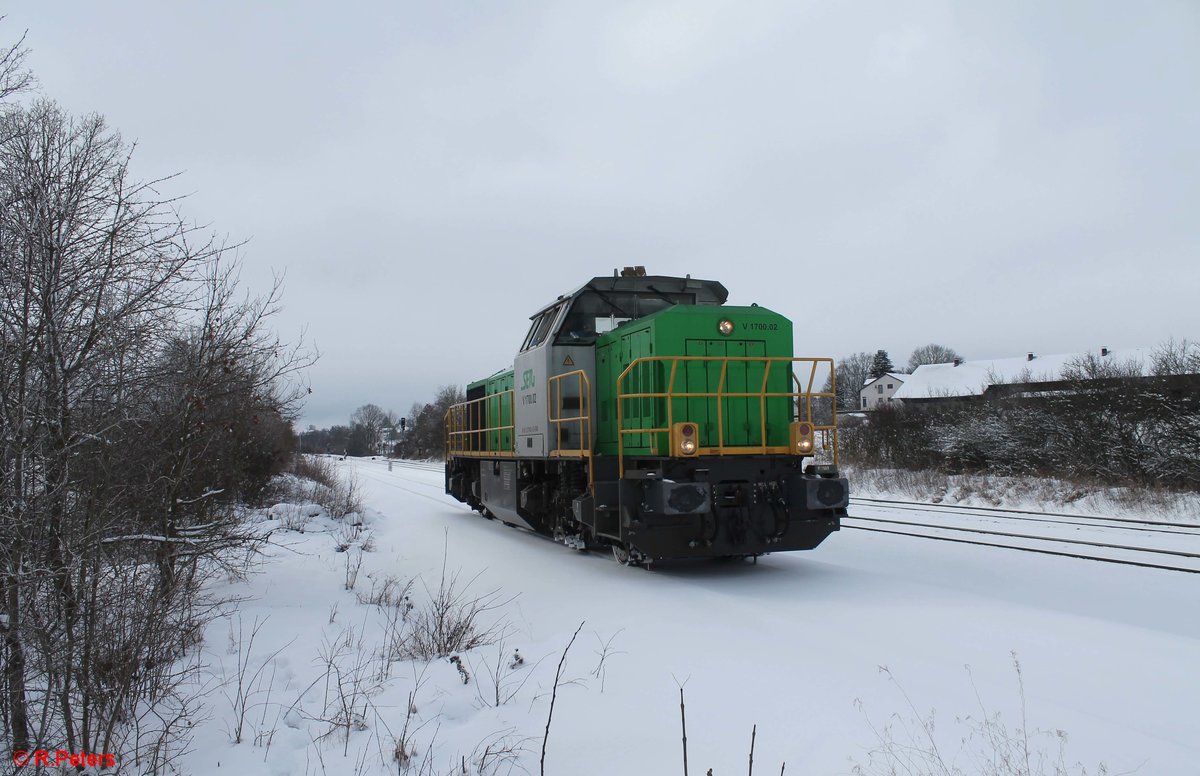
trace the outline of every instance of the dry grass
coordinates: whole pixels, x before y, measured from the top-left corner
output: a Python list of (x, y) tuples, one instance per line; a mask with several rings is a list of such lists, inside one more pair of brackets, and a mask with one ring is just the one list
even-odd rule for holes
[(289, 472), (275, 479), (271, 487), (270, 499), (277, 502), (314, 503), (324, 508), (332, 517), (340, 519), (352, 514), (362, 512), (363, 506), (360, 486), (352, 474), (340, 471), (331, 460), (320, 456), (297, 454), (294, 459)]
[[(973, 776), (978, 773), (993, 776), (1089, 776), (1089, 771), (1082, 763), (1070, 761), (1066, 752), (1068, 737), (1064, 731), (1029, 728), (1021, 664), (1014, 652), (1012, 659), (1016, 677), (1020, 719), (1015, 723), (1005, 720), (1000, 713), (988, 707), (971, 679), (978, 705), (974, 712), (955, 717), (952, 725), (940, 725), (936, 712), (920, 713), (904, 688), (885, 666), (880, 669), (895, 687), (903, 701), (903, 710), (890, 714), (883, 723), (874, 721), (858, 703), (875, 738), (874, 744), (867, 748), (866, 762), (855, 761), (851, 772), (857, 776)], [(1096, 766), (1096, 776), (1111, 773), (1102, 761)]]
[(1115, 485), (1074, 480), (977, 474), (947, 474), (939, 471), (892, 469), (842, 465), (842, 472), (850, 479), (852, 495), (891, 497), (931, 503), (964, 503), (985, 506), (1020, 508), (1032, 505), (1085, 513), (1145, 515), (1150, 510), (1155, 516), (1187, 522), (1200, 522), (1200, 494), (1180, 491), (1162, 487)]

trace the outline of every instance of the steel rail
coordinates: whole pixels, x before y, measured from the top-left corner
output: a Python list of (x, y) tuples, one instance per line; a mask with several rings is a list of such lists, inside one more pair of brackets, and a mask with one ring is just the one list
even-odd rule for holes
[[(857, 503), (859, 508), (925, 513), (933, 517), (940, 517), (944, 515), (961, 516), (977, 520), (993, 519), (1026, 522), (1049, 525), (1060, 525), (1104, 530), (1167, 534), (1194, 537), (1200, 537), (1200, 526), (1193, 528), (1185, 524), (1181, 525), (1168, 523), (1173, 528), (1158, 528), (1141, 522), (1133, 523), (1091, 522), (1097, 518), (1087, 515), (1069, 516), (1065, 518), (1053, 517), (1040, 517), (1044, 513), (1030, 512), (1023, 514), (994, 514), (985, 512), (975, 513), (952, 509), (934, 510), (926, 509), (924, 505), (897, 502), (893, 504)], [(851, 498), (851, 503), (855, 502), (856, 498)]]
[(921, 502), (853, 496), (850, 501), (868, 502), (892, 505), (901, 505), (911, 508), (925, 508), (947, 512), (962, 510), (961, 514), (970, 514), (974, 512), (982, 512), (1040, 516), (1097, 520), (1116, 523), (1127, 523), (1178, 528), (1195, 528), (1200, 531), (1200, 524), (1192, 524), (1158, 520), (1149, 520), (1134, 518), (1121, 518), (1113, 516), (1088, 515), (1007, 508)]
[(1064, 544), (1134, 552), (1169, 555), (1192, 559), (1200, 559), (1200, 553), (1125, 545), (1111, 544), (1078, 539), (1072, 539), (995, 531), (983, 529), (922, 523), (847, 515), (844, 519), (850, 519), (894, 525), (910, 526), (910, 527), (978, 534), (1005, 538), (1052, 542)]
[(930, 536), (925, 534), (904, 532), (878, 528), (843, 525), (843, 527), (856, 530), (943, 541), (987, 547), (1002, 548), (1048, 555), (1073, 558), (1155, 569), (1200, 574), (1200, 569), (1195, 569), (1136, 561), (1101, 557), (1029, 547), (981, 542), (951, 537)]

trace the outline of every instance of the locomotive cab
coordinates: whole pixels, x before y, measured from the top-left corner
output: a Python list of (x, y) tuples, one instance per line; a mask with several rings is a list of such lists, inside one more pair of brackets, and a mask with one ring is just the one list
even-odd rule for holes
[(567, 448), (578, 449), (586, 436), (594, 438), (594, 418), (584, 430), (579, 423), (551, 423), (551, 417), (565, 413), (577, 417), (582, 405), (596, 405), (595, 345), (598, 338), (625, 325), (678, 305), (722, 305), (728, 293), (720, 283), (689, 278), (653, 277), (630, 275), (594, 278), (577, 290), (556, 300), (532, 315), (530, 328), (514, 361), (515, 384), (516, 450), (519, 455), (542, 457)]

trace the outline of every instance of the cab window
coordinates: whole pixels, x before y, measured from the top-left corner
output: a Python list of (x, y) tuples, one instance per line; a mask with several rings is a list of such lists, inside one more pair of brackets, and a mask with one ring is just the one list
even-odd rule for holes
[(560, 304), (536, 317), (531, 326), (521, 350), (525, 351), (538, 346), (544, 342), (564, 305)]

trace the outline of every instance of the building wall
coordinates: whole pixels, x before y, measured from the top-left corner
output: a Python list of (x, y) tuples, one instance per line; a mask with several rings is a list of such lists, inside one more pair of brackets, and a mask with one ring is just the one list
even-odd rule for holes
[(894, 401), (893, 396), (903, 383), (900, 379), (891, 375), (887, 375), (869, 383), (860, 391), (859, 410), (866, 410), (878, 409), (880, 406)]

